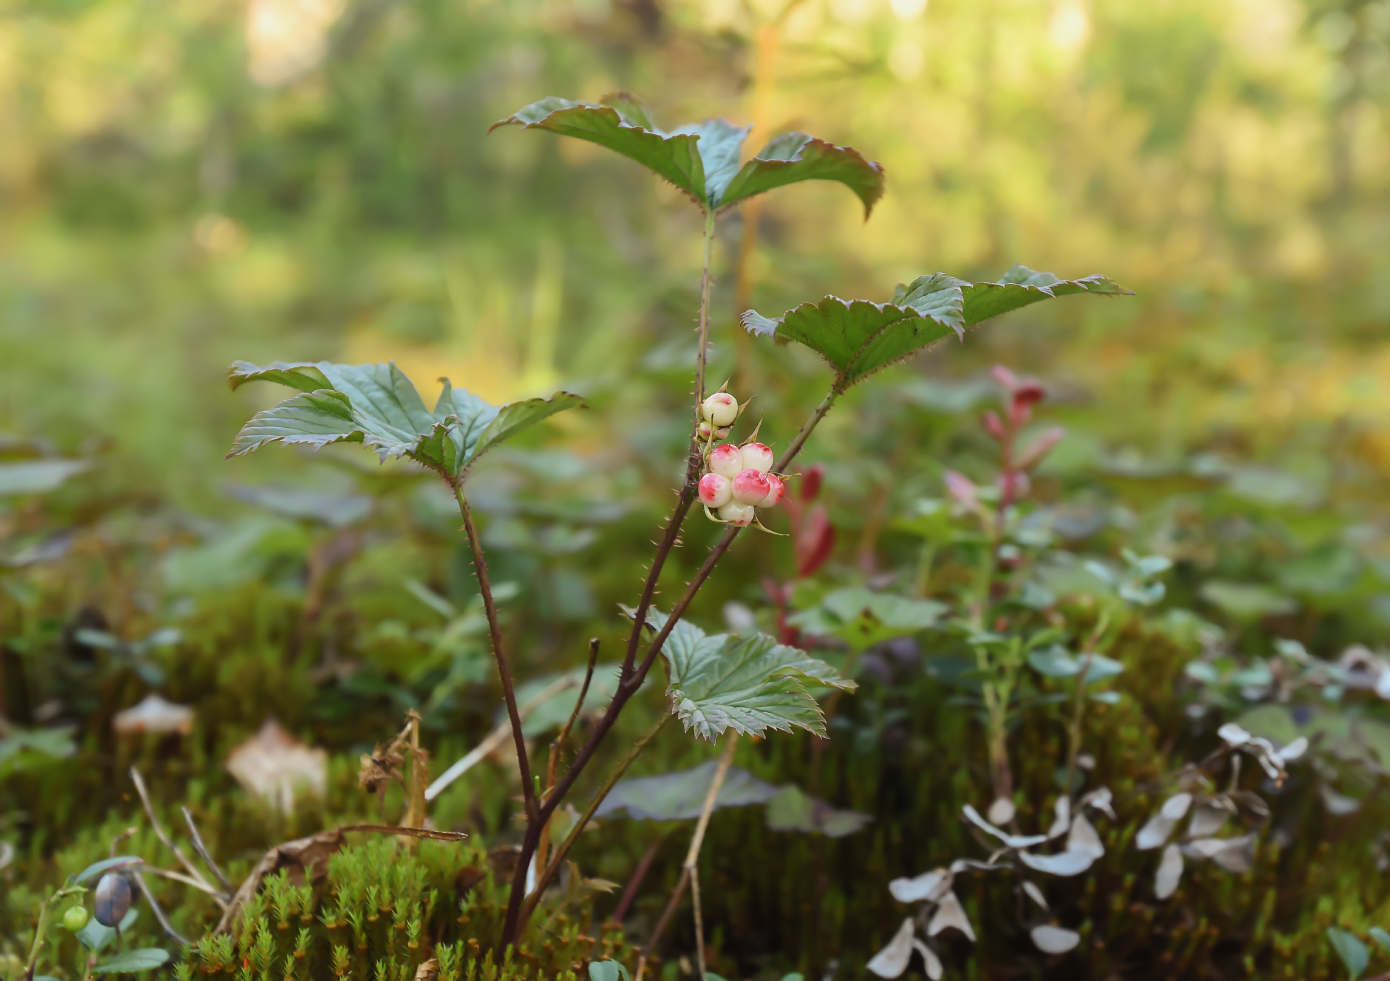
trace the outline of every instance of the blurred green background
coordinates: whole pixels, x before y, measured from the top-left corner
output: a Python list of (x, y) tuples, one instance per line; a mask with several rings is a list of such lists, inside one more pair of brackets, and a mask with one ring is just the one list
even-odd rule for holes
[(395, 359), (427, 390), (441, 373), (496, 400), (570, 385), (588, 393), (625, 382), (646, 357), (687, 340), (699, 259), (697, 219), (670, 188), (585, 144), (502, 131), (486, 137), (488, 124), (544, 94), (591, 99), (618, 87), (641, 93), (668, 124), (718, 114), (773, 132), (796, 126), (859, 148), (886, 166), (890, 192), (871, 221), (833, 185), (802, 185), (765, 202), (755, 248), (739, 214), (722, 221), (716, 297), (726, 358), (741, 345), (726, 329), (738, 305), (773, 310), (828, 292), (884, 298), (895, 283), (938, 268), (966, 278), (992, 278), (1016, 260), (1069, 277), (1102, 271), (1140, 293), (1136, 301), (1071, 307), (1000, 326), (928, 360), (929, 371), (990, 357), (1054, 376), (1094, 407), (1085, 422), (1099, 443), (1166, 459), (1197, 445), (1280, 459), (1324, 483), (1328, 440), (1346, 441), (1373, 475), (1390, 468), (1386, 435), (1390, 245), (1387, 224), (1390, 5), (1276, 0), (1139, 3), (1068, 0), (808, 0), (785, 10), (774, 0), (518, 2), (285, 0), (149, 5), (68, 0), (8, 6), (0, 39), (4, 267), (0, 272), (0, 427), (14, 435), (46, 437), (67, 451), (105, 448), (105, 487), (163, 492), (206, 509), (222, 481), (257, 465), (215, 463), (250, 405), (217, 389), (231, 358)]
[[(526, 678), (580, 665), (591, 634), (613, 655), (652, 535), (683, 469), (699, 281), (700, 217), (678, 193), (632, 163), (581, 142), (488, 125), (544, 95), (593, 100), (618, 88), (640, 93), (667, 127), (714, 114), (756, 127), (747, 149), (790, 127), (857, 148), (885, 167), (889, 189), (869, 221), (841, 186), (797, 184), (720, 218), (714, 257), (713, 375), (767, 414), (761, 438), (784, 446), (829, 379), (808, 352), (751, 340), (734, 323), (749, 306), (770, 315), (826, 293), (879, 300), (926, 271), (992, 281), (1016, 261), (1069, 278), (1102, 272), (1138, 295), (1041, 304), (940, 346), (850, 393), (808, 445), (803, 465), (822, 462), (838, 547), (821, 580), (907, 590), (921, 543), (910, 522), (918, 499), (939, 497), (945, 464), (987, 480), (990, 453), (970, 414), (995, 394), (983, 372), (996, 362), (1045, 379), (1043, 420), (1069, 429), (1038, 479), (1039, 494), (1100, 555), (1125, 543), (1178, 561), (1169, 596), (1193, 618), (1167, 622), (1159, 653), (1136, 654), (1124, 683), (1140, 714), (1110, 720), (1130, 777), (1181, 763), (1203, 715), (1176, 701), (1181, 662), (1202, 652), (1257, 659), (1291, 636), (1320, 656), (1390, 640), (1390, 3), (1385, 0), (405, 0), (8, 0), (0, 10), (0, 459), (8, 463), (74, 459), (86, 470), (0, 501), (5, 716), (21, 726), (74, 725), (79, 758), (8, 774), (0, 829), (35, 861), (62, 847), (103, 851), (116, 817), (83, 811), (83, 794), (129, 813), (113, 788), (133, 759), (152, 767), (163, 799), (198, 801), (239, 862), (293, 830), (369, 806), (349, 793), (353, 761), (419, 705), (437, 760), (454, 759), (491, 727), (497, 696), (451, 501), (429, 482), (352, 449), (222, 459), (242, 421), (284, 393), (223, 383), (230, 360), (397, 361), (431, 402), (441, 375), (496, 402), (568, 388), (589, 401), (481, 463), (472, 487)], [(909, 685), (842, 703), (855, 737), (839, 743), (822, 795), (879, 814), (861, 852), (775, 846), (788, 883), (827, 862), (846, 892), (831, 892), (823, 931), (766, 882), (709, 914), (742, 964), (773, 949), (818, 969), (840, 955), (859, 965), (893, 930), (883, 882), (968, 847), (912, 838), (925, 813), (944, 828), (970, 799), (963, 721), (920, 671)], [(336, 755), (323, 811), (254, 823), (217, 763), (269, 713)], [(1336, 903), (1279, 878), (1284, 927), (1318, 949), (1296, 977), (1331, 976), (1320, 933), (1336, 909), (1387, 909), (1365, 858), (1377, 819), (1370, 809), (1324, 833), (1342, 849), (1317, 868), (1347, 889)], [(771, 616), (762, 577), (794, 578), (791, 545), (744, 535), (693, 609), (705, 626)], [(197, 740), (178, 750), (110, 743), (110, 718), (152, 690), (198, 709)], [(438, 820), (506, 838), (508, 783), (502, 767), (474, 797), (442, 798)], [(671, 597), (717, 530), (695, 514), (663, 584)], [(705, 761), (711, 752), (670, 731), (637, 769), (652, 772)], [(76, 635), (83, 626), (134, 643), (172, 626), (181, 639), (109, 660)], [(759, 755), (762, 775), (805, 774), (804, 743)], [(638, 853), (611, 834), (598, 872), (623, 879)], [(957, 797), (912, 796), (902, 774), (922, 772)], [(623, 725), (640, 733), (659, 708), (655, 697)], [(773, 937), (736, 938), (760, 918)]]

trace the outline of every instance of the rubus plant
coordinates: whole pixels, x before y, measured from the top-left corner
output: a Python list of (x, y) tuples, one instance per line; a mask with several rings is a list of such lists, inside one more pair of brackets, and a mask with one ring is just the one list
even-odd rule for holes
[[(829, 390), (779, 455), (757, 440), (714, 445), (737, 420), (738, 404), (728, 392), (707, 393), (705, 374), (710, 322), (711, 264), (716, 215), (756, 195), (804, 180), (833, 180), (853, 190), (869, 213), (884, 191), (884, 170), (857, 152), (795, 131), (776, 136), (759, 152), (741, 163), (742, 144), (750, 130), (717, 118), (665, 132), (638, 99), (621, 92), (595, 103), (549, 98), (526, 107), (492, 127), (513, 124), (588, 140), (632, 158), (685, 192), (704, 215), (704, 244), (690, 437), (685, 480), (650, 562), (636, 605), (613, 696), (569, 766), (552, 784), (533, 774), (483, 549), (465, 489), (472, 466), (488, 449), (557, 412), (584, 405), (578, 396), (567, 392), (496, 406), (446, 384), (432, 412), (395, 364), (349, 366), (318, 362), (231, 365), (229, 379), (234, 388), (252, 381), (275, 381), (300, 393), (254, 416), (240, 431), (230, 455), (246, 454), (274, 441), (317, 448), (339, 442), (361, 442), (385, 458), (406, 457), (437, 473), (450, 486), (460, 511), (482, 597), (520, 772), (525, 829), (500, 934), (501, 949), (517, 945), (530, 917), (597, 805), (656, 731), (649, 732), (626, 755), (542, 867), (532, 867), (553, 818), (659, 657), (667, 657), (672, 712), (700, 736), (713, 740), (726, 731), (757, 733), (796, 726), (824, 735), (823, 715), (805, 684), (854, 687), (829, 666), (770, 637), (707, 636), (684, 621), (689, 605), (740, 531), (780, 499), (790, 465), (840, 395), (877, 371), (994, 316), (1046, 299), (1073, 293), (1118, 294), (1127, 292), (1101, 275), (1069, 281), (1017, 266), (998, 282), (972, 283), (939, 273), (919, 277), (883, 303), (826, 296), (772, 319), (747, 310), (741, 320), (750, 333), (795, 341), (822, 356), (834, 372)], [(652, 606), (659, 578), (697, 496), (727, 527), (666, 615)]]

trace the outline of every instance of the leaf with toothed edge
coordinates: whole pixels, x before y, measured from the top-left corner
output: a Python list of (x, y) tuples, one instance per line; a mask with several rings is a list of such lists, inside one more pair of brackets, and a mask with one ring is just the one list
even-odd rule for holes
[(883, 168), (852, 148), (838, 146), (798, 131), (774, 137), (757, 155), (740, 167), (740, 149), (752, 127), (738, 127), (722, 119), (711, 119), (665, 131), (657, 127), (647, 107), (628, 92), (606, 95), (598, 104), (550, 97), (527, 106), (493, 125), (489, 131), (508, 124), (541, 129), (593, 142), (635, 160), (689, 195), (701, 208), (716, 209), (730, 206), (772, 189), (807, 180), (827, 180), (843, 183), (864, 203), (866, 218), (884, 190)]
[(1099, 275), (1066, 282), (1049, 273), (1040, 273), (1017, 265), (996, 283), (970, 283), (938, 272), (898, 287), (890, 302), (881, 304), (865, 300), (847, 301), (831, 295), (816, 303), (804, 303), (773, 320), (748, 309), (742, 316), (743, 325), (753, 335), (783, 337), (800, 343), (821, 355), (837, 373), (836, 387), (842, 391), (879, 370), (905, 358), (952, 334), (962, 338), (965, 329), (993, 317), (1049, 298), (1078, 293), (1127, 296), (1130, 292)]
[(495, 406), (464, 390), (453, 389), (447, 380), (433, 413), (428, 411), (411, 381), (393, 364), (342, 365), (325, 362), (276, 363), (263, 367), (236, 361), (228, 372), (233, 389), (252, 380), (272, 381), (302, 390), (299, 394), (255, 415), (240, 431), (228, 456), (244, 455), (272, 442), (307, 445), (315, 449), (338, 442), (362, 442), (377, 452), (380, 458), (407, 456), (458, 481), (484, 452), (526, 428), (564, 409), (584, 406), (580, 397), (567, 392)]
[[(842, 677), (833, 667), (762, 633), (747, 639), (731, 634), (710, 635), (683, 619), (674, 626), (661, 651), (670, 665), (669, 695), (673, 711), (688, 730), (711, 741), (729, 728), (746, 735), (759, 735), (770, 729), (789, 731), (796, 726), (823, 735), (825, 717), (805, 686), (813, 683), (851, 691), (857, 683)], [(664, 626), (667, 618), (656, 610), (648, 610), (647, 623), (657, 630)]]
[(769, 190), (797, 182), (816, 179), (838, 181), (854, 192), (864, 205), (866, 219), (884, 191), (884, 174), (881, 165), (868, 160), (853, 148), (837, 146), (804, 133), (793, 131), (774, 137), (755, 157), (742, 167), (729, 185), (722, 191), (721, 206), (728, 206)]

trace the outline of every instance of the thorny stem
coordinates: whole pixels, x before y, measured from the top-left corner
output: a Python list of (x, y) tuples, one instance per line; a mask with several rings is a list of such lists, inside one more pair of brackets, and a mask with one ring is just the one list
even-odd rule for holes
[(627, 755), (612, 772), (605, 783), (594, 796), (586, 809), (580, 816), (562, 844), (556, 848), (556, 853), (537, 879), (535, 887), (523, 906), (520, 923), (524, 924), (529, 917), (543, 892), (553, 878), (572, 847), (604, 799), (647, 745), (665, 726), (673, 716), (664, 713), (661, 719), (637, 741)]
[[(571, 789), (631, 698), (640, 689), (665, 640), (740, 530), (728, 527), (689, 583), (668, 617), (667, 623), (653, 640), (640, 667), (634, 661), (664, 562), (677, 542), (680, 528), (694, 500), (702, 459), (698, 437), (699, 407), (703, 400), (705, 353), (708, 324), (709, 288), (709, 262), (713, 238), (713, 216), (706, 215), (706, 266), (702, 284), (701, 341), (697, 361), (696, 405), (686, 480), (644, 583), (616, 691), (603, 716), (598, 720), (589, 738), (528, 823), (512, 885), (501, 941), (502, 950), (515, 944), (524, 921), (523, 906), (532, 911), (541, 893), (539, 888), (527, 903), (525, 876), (541, 839), (541, 830)], [(774, 465), (772, 470), (783, 473), (844, 389), (838, 379)], [(576, 837), (588, 820), (582, 816), (570, 836)], [(605, 788), (590, 805), (595, 809), (607, 793)], [(529, 794), (530, 773), (523, 769), (523, 780)], [(475, 544), (475, 564), (481, 564), (481, 548)], [(520, 727), (513, 726), (520, 743)], [(469, 543), (477, 542), (473, 532)]]
[[(698, 429), (704, 396), (711, 282), (711, 265), (715, 223), (714, 211), (708, 208), (706, 215), (693, 418), (685, 482), (643, 585), (616, 691), (608, 709), (553, 791), (534, 811), (528, 806), (528, 825), (510, 895), (501, 941), (502, 949), (515, 944), (522, 922), (526, 872), (540, 842), (544, 826), (571, 788), (628, 700), (639, 690), (655, 655), (649, 656), (641, 669), (634, 670), (637, 649), (641, 642), (643, 627), (665, 562), (678, 539), (680, 528), (694, 501), (703, 458), (698, 437)], [(529, 774), (522, 768), (528, 803), (532, 803)], [(481, 563), (481, 551), (475, 545), (475, 563)]]
[[(596, 665), (600, 642), (598, 637), (590, 639), (589, 654), (584, 681), (571, 714), (560, 733), (551, 744), (544, 790), (548, 794), (555, 784), (559, 758), (570, 732), (584, 705)], [(547, 820), (543, 829), (536, 857), (536, 865), (543, 869), (547, 867), (547, 860), (550, 843), (550, 821)]]
[[(516, 749), (518, 766), (521, 778), (524, 807), (529, 823), (536, 822), (537, 806), (530, 771), (526, 745), (516, 701), (514, 687), (481, 543), (461, 484), (454, 484), (455, 496), (462, 515), (490, 631), (493, 648)], [(519, 874), (524, 888), (525, 868), (519, 868)]]
[(1081, 731), (1085, 707), (1085, 691), (1086, 679), (1099, 642), (1109, 625), (1109, 615), (1103, 613), (1087, 641), (1085, 654), (1077, 677), (1072, 718), (1068, 727), (1068, 754), (1065, 775), (1064, 792), (1069, 798), (1073, 793), (1073, 783), (1081, 740)]

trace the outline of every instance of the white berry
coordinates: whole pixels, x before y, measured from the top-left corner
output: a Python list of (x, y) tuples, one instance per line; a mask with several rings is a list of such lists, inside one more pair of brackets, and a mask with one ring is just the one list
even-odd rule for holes
[(729, 442), (716, 447), (710, 452), (709, 461), (709, 469), (713, 472), (726, 478), (732, 480), (744, 470), (741, 453), (739, 447)]
[(738, 503), (752, 506), (756, 506), (771, 492), (771, 486), (767, 475), (753, 469), (745, 469), (735, 477), (732, 483), (732, 489), (733, 499)]
[(717, 509), (719, 518), (729, 524), (740, 527), (746, 526), (752, 522), (756, 514), (755, 506), (742, 504), (732, 501)]
[(717, 473), (706, 473), (699, 482), (698, 491), (700, 499), (707, 507), (718, 508), (728, 503), (732, 498), (732, 484), (729, 479)]
[(714, 426), (723, 427), (731, 425), (736, 419), (738, 415), (738, 402), (732, 395), (722, 392), (716, 392), (704, 400), (702, 407), (703, 417)]
[(766, 473), (771, 469), (774, 459), (771, 449), (765, 445), (757, 442), (744, 445), (741, 449), (741, 457), (743, 468), (756, 470), (762, 473)]

